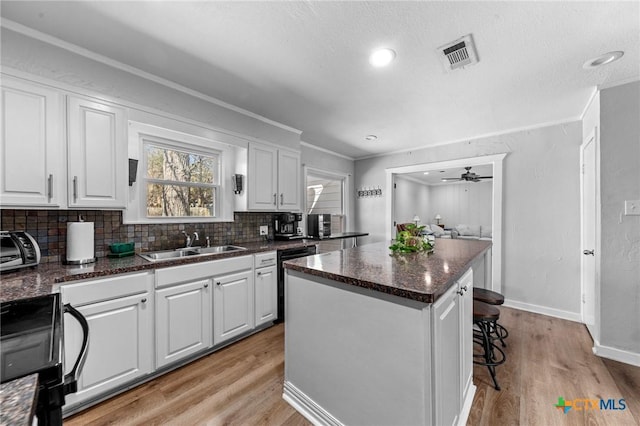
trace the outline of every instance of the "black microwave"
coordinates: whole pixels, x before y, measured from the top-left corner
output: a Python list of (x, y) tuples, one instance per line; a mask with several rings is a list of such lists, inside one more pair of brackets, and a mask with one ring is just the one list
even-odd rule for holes
[(308, 234), (309, 237), (322, 238), (329, 237), (331, 234), (331, 214), (309, 214), (307, 218), (307, 222)]
[(10, 271), (20, 268), (34, 266), (40, 262), (41, 256), (40, 250), (37, 242), (29, 233), (22, 231), (16, 231), (12, 232), (6, 231), (0, 231), (0, 272)]

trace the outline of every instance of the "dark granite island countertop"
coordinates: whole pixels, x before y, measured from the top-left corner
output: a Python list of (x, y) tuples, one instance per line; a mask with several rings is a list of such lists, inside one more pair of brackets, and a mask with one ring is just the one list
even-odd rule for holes
[(425, 303), (432, 303), (469, 269), (474, 260), (485, 253), (492, 246), (490, 241), (446, 239), (437, 239), (434, 253), (391, 254), (388, 243), (375, 243), (345, 250), (337, 251), (291, 260), (284, 263), (285, 268), (299, 271), (308, 274)]
[(37, 393), (38, 383), (38, 374), (32, 374), (0, 385), (0, 425), (23, 426), (31, 426), (35, 411), (35, 397)]

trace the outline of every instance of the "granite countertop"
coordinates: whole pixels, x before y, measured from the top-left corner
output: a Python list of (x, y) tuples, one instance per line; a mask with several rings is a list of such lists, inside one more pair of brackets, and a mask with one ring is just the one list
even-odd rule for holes
[(34, 404), (38, 386), (38, 374), (33, 374), (0, 385), (0, 425), (23, 426), (21, 425), (30, 426), (33, 420), (33, 416), (35, 412), (35, 404)]
[(255, 253), (313, 245), (317, 243), (311, 240), (298, 240), (240, 244), (248, 250), (181, 258), (173, 260), (150, 262), (136, 255), (122, 258), (100, 258), (94, 263), (80, 266), (74, 265), (65, 265), (58, 263), (41, 264), (32, 268), (28, 268), (0, 275), (0, 302), (40, 296), (59, 291), (59, 285), (77, 280), (96, 278), (118, 274), (149, 270), (166, 267), (215, 260), (232, 257), (250, 255)]
[(354, 248), (295, 259), (284, 262), (285, 268), (344, 283), (426, 303), (432, 303), (449, 289), (454, 282), (462, 276), (476, 258), (484, 254), (491, 246), (491, 241), (445, 239), (438, 239), (433, 253), (391, 254), (388, 243), (375, 243)]

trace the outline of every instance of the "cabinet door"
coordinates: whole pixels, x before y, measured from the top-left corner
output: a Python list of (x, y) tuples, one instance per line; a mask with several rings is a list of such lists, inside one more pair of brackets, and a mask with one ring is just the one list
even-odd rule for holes
[[(86, 318), (89, 325), (89, 345), (86, 360), (78, 382), (78, 393), (66, 395), (67, 405), (81, 402), (118, 387), (141, 376), (151, 373), (153, 369), (152, 349), (153, 345), (152, 335), (153, 308), (148, 291), (144, 293), (76, 307)], [(76, 321), (65, 315), (65, 367), (69, 367), (75, 361), (82, 342), (82, 331)]]
[(467, 393), (472, 383), (473, 363), (473, 272), (470, 268), (459, 281), (460, 301), (460, 326), (461, 330), (460, 335), (461, 361), (461, 399), (462, 403), (465, 401)]
[(301, 185), (300, 154), (296, 152), (279, 151), (278, 156), (278, 187), (279, 191), (278, 206), (279, 210), (301, 210)]
[(254, 296), (253, 273), (252, 269), (247, 271), (241, 272), (215, 278), (215, 285), (213, 297), (214, 311), (214, 344), (218, 344), (254, 328), (254, 324)]
[(126, 115), (124, 109), (76, 97), (69, 97), (68, 155), (69, 207), (106, 208), (126, 208), (126, 193), (128, 176), (126, 134)]
[(434, 424), (443, 425), (452, 425), (456, 423), (461, 407), (461, 401), (460, 380), (461, 376), (460, 367), (460, 308), (458, 290), (458, 286), (454, 284), (433, 306), (433, 370), (435, 381), (434, 393), (435, 419)]
[(269, 146), (251, 143), (249, 147), (248, 172), (247, 171), (248, 186), (247, 184), (248, 209), (259, 210), (277, 210), (277, 150)]
[(58, 207), (66, 203), (66, 176), (64, 126), (64, 108), (63, 97), (58, 91), (2, 75), (2, 87), (0, 161), (0, 203), (5, 206), (46, 207)]
[(211, 346), (211, 307), (210, 280), (202, 280), (194, 282), (178, 285), (156, 291), (156, 368), (162, 367)]
[(255, 325), (258, 326), (273, 321), (277, 320), (277, 270), (276, 266), (256, 269), (255, 275)]

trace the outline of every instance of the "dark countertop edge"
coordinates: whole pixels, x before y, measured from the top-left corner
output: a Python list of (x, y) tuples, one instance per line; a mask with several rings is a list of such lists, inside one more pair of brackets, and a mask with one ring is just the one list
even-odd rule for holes
[(213, 254), (154, 262), (148, 261), (137, 255), (114, 259), (106, 257), (99, 258), (95, 263), (79, 266), (64, 265), (60, 263), (43, 263), (33, 267), (12, 271), (7, 271), (0, 274), (0, 302), (4, 302), (35, 297), (59, 291), (60, 286), (66, 284), (88, 279), (101, 278), (135, 272), (152, 271), (163, 268), (214, 261), (243, 256), (248, 256), (260, 253), (310, 246), (315, 246), (317, 242), (306, 240), (258, 242), (240, 244), (247, 250), (225, 253)]
[(388, 294), (425, 303), (431, 304), (438, 300), (440, 296), (447, 292), (456, 281), (470, 268), (474, 261), (487, 252), (493, 246), (490, 244), (468, 260), (466, 264), (455, 274), (450, 276), (441, 288), (441, 290), (433, 293), (426, 293), (393, 287), (367, 280), (362, 280), (357, 278), (345, 276), (337, 274), (286, 262), (282, 263), (284, 268), (327, 279)]
[(205, 262), (249, 255), (264, 252), (281, 250), (293, 246), (307, 246), (316, 244), (301, 240), (292, 241), (282, 242), (282, 244), (268, 243), (273, 245), (254, 247), (250, 247), (256, 243), (240, 245), (241, 246), (248, 246), (246, 250), (224, 253), (199, 255), (201, 256), (188, 257), (172, 260), (164, 260), (156, 262), (147, 261), (143, 264), (95, 272), (77, 273), (62, 276), (54, 278), (54, 284), (63, 283), (92, 278), (109, 276), (123, 273), (153, 270), (160, 268), (190, 264)]
[(346, 232), (342, 233), (339, 233), (325, 237), (319, 238), (321, 237), (308, 237), (308, 239), (315, 241), (324, 241), (338, 239), (354, 238), (355, 237), (368, 236), (369, 234), (370, 233), (362, 232)]
[(33, 422), (33, 418), (35, 413), (35, 403), (38, 390), (38, 374), (32, 374), (27, 376), (4, 383), (0, 387), (0, 425), (30, 426)]

